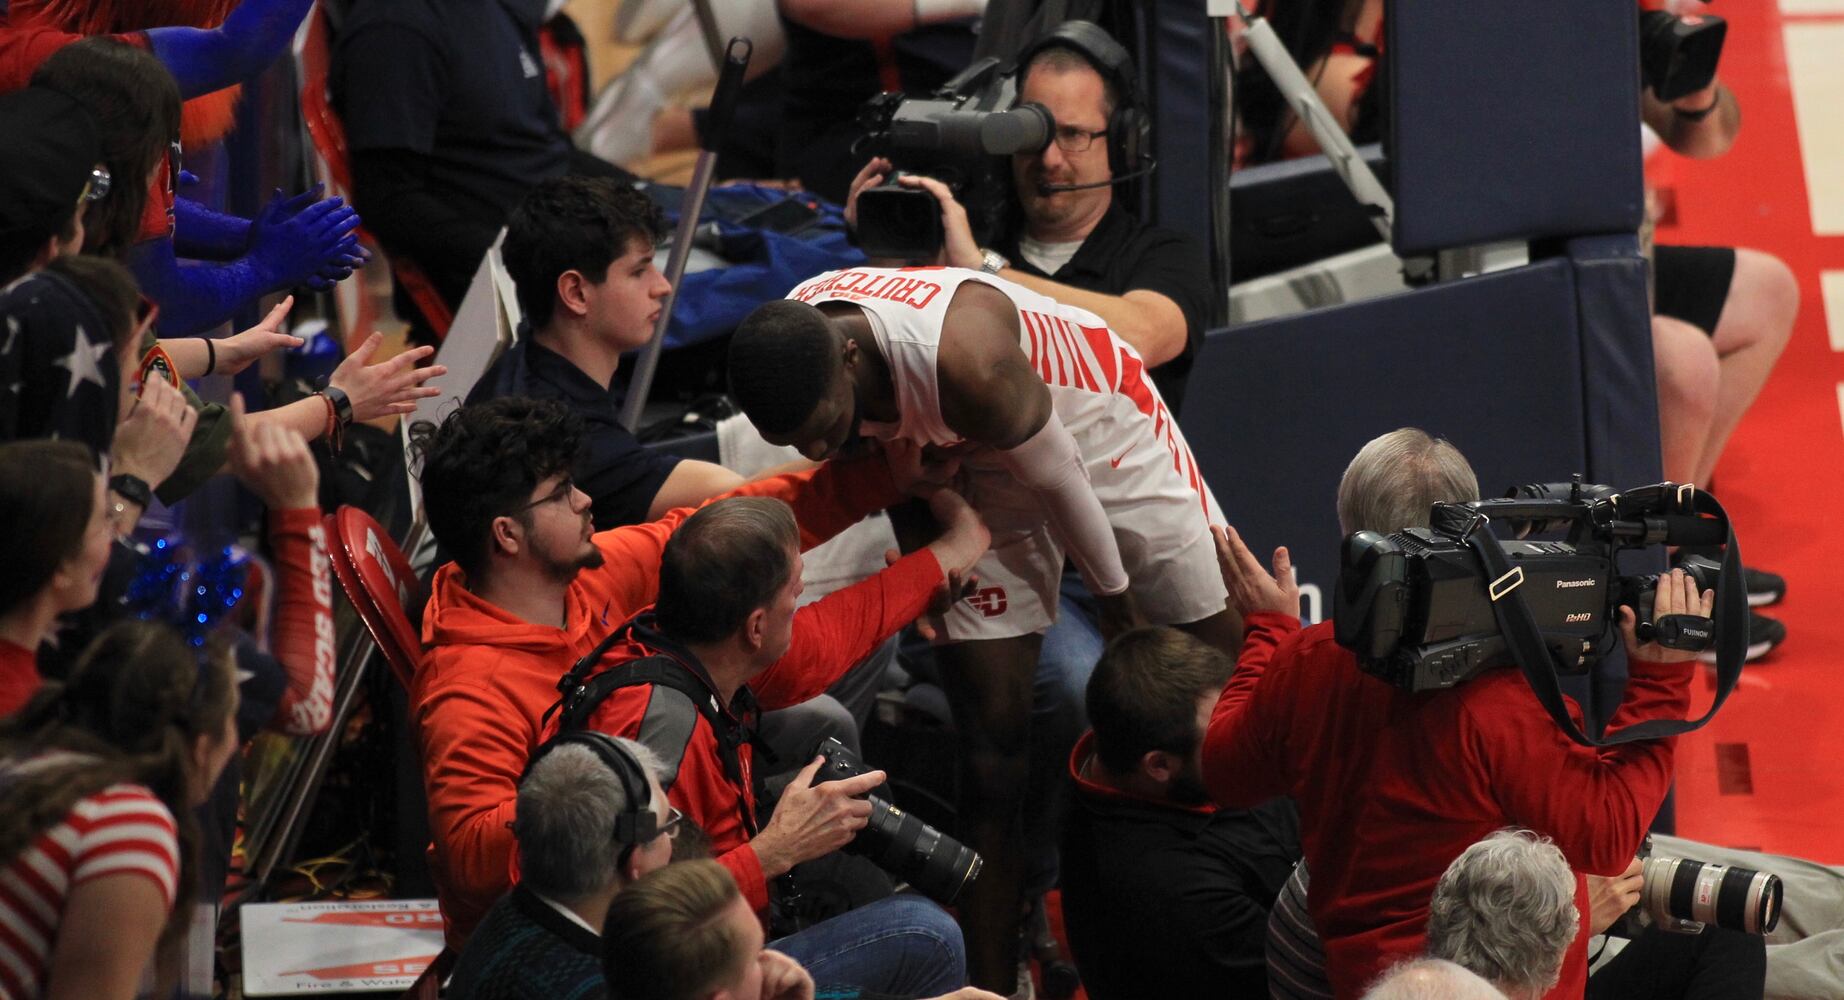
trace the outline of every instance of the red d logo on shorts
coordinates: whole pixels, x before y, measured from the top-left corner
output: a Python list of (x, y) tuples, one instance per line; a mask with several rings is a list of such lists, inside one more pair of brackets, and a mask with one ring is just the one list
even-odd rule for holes
[(1005, 591), (1002, 587), (994, 586), (980, 589), (967, 597), (966, 602), (987, 618), (997, 617), (1006, 611), (1008, 603)]

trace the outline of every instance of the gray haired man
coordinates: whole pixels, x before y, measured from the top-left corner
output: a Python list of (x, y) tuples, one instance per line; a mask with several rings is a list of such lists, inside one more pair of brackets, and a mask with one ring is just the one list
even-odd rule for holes
[(660, 787), (661, 764), (648, 748), (632, 740), (582, 732), (539, 754), (519, 785), (514, 832), (518, 843), (519, 883), (489, 911), (460, 957), (448, 994), (454, 1000), (517, 1000), (564, 996), (603, 996), (600, 932), (611, 901), (627, 884), (670, 863), (682, 820)]
[(1428, 954), (1456, 963), (1488, 979), (1511, 1000), (1540, 1000), (1557, 983), (1567, 949), (1581, 929), (1581, 917), (1575, 905), (1575, 877), (1561, 851), (1551, 841), (1525, 829), (1508, 828), (1494, 833), (1463, 851), (1442, 874), (1431, 899), (1427, 943)]

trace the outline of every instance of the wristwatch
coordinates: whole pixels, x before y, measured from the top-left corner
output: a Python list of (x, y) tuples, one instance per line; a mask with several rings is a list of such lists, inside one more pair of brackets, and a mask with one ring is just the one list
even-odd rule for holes
[(979, 272), (991, 275), (996, 275), (1002, 269), (1009, 267), (1010, 262), (1006, 257), (990, 249), (982, 249), (982, 262), (979, 268)]
[(352, 405), (349, 396), (342, 390), (329, 384), (324, 387), (319, 391), (332, 403), (335, 416), (341, 426), (350, 425), (353, 419)]
[(109, 488), (125, 500), (140, 506), (144, 511), (151, 506), (152, 492), (150, 486), (142, 479), (131, 474), (121, 473), (111, 477), (108, 484)]

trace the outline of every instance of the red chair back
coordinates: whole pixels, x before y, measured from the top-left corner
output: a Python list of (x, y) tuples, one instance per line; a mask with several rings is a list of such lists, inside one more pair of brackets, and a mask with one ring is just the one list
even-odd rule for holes
[(370, 514), (348, 504), (324, 519), (335, 574), (365, 626), (389, 662), (398, 681), (407, 691), (421, 651), (421, 640), (405, 609), (421, 600), (420, 586), (410, 563), (386, 531)]

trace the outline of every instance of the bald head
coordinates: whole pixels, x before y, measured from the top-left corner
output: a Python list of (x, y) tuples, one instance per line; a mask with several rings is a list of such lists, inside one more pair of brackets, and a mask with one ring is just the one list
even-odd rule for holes
[(1363, 1000), (1505, 1000), (1504, 996), (1485, 979), (1454, 963), (1438, 959), (1421, 959), (1398, 965), (1383, 976), (1364, 995)]

